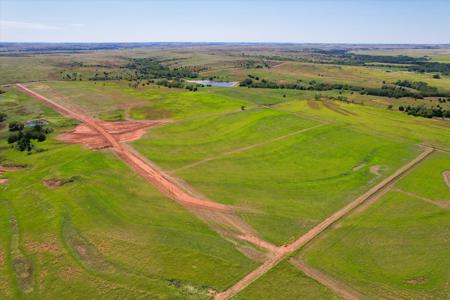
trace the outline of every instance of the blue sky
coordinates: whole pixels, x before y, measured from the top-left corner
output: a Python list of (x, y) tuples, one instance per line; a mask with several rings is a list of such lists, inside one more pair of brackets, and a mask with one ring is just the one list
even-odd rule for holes
[(0, 0), (0, 41), (39, 42), (142, 42), (165, 41), (196, 42), (206, 41), (215, 42), (308, 42), (348, 43), (450, 43), (450, 0), (298, 0), (262, 0), (194, 1), (168, 0), (164, 1), (128, 0), (117, 1), (95, 0), (55, 0), (51, 1), (29, 0)]

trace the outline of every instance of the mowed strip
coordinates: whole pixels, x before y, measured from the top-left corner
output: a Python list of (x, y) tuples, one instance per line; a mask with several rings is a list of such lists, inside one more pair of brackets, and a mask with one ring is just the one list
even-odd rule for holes
[(245, 288), (275, 266), (286, 257), (313, 239), (335, 222), (366, 201), (373, 197), (377, 198), (386, 192), (389, 187), (405, 173), (432, 153), (435, 150), (431, 148), (424, 148), (426, 149), (415, 158), (399, 169), (393, 174), (354, 200), (303, 235), (291, 244), (281, 247), (274, 256), (259, 267), (247, 275), (233, 286), (227, 290), (216, 295), (215, 299), (218, 300), (228, 299)]

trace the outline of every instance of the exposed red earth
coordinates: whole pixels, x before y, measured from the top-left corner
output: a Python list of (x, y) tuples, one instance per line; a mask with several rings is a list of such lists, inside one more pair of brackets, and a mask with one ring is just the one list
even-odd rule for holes
[(253, 231), (250, 226), (235, 214), (232, 207), (214, 202), (197, 195), (188, 186), (177, 179), (171, 177), (133, 149), (121, 143), (140, 135), (134, 131), (164, 124), (162, 123), (152, 123), (137, 125), (133, 123), (126, 123), (114, 126), (109, 123), (95, 120), (80, 112), (70, 110), (55, 102), (29, 89), (21, 84), (17, 84), (18, 88), (61, 113), (83, 122), (84, 125), (67, 134), (76, 135), (76, 130), (88, 140), (92, 134), (98, 135), (103, 139), (101, 143), (115, 152), (117, 156), (131, 167), (139, 174), (160, 190), (163, 194), (185, 206), (198, 216), (204, 220), (220, 233), (236, 244), (236, 239), (250, 243), (270, 252), (263, 264), (248, 274), (229, 289), (215, 295), (215, 300), (227, 299), (233, 296), (245, 288), (275, 266), (281, 261), (313, 239), (341, 218), (356, 208), (365, 209), (367, 203), (376, 201), (382, 195), (404, 174), (434, 151), (434, 148), (424, 147), (424, 151), (415, 158), (400, 168), (394, 173), (314, 227), (309, 231), (290, 244), (279, 247), (261, 239)]
[(18, 88), (48, 106), (63, 114), (83, 122), (76, 129), (59, 137), (65, 141), (85, 144), (92, 148), (110, 148), (122, 160), (148, 181), (158, 188), (162, 194), (185, 206), (229, 239), (236, 239), (249, 242), (263, 249), (271, 249), (275, 247), (259, 238), (249, 225), (244, 222), (236, 215), (231, 207), (208, 200), (193, 193), (187, 185), (180, 184), (179, 180), (171, 177), (142, 156), (135, 150), (121, 143), (137, 139), (145, 133), (144, 129), (168, 123), (168, 120), (164, 120), (137, 122), (133, 121), (110, 123), (93, 119), (84, 113), (69, 109), (56, 102), (41, 95), (21, 84), (17, 84)]

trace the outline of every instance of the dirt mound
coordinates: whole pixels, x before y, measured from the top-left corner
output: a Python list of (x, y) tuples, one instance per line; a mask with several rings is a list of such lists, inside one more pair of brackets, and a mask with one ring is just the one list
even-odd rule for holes
[(380, 176), (381, 175), (380, 170), (381, 166), (380, 168), (380, 165), (375, 165), (371, 166), (369, 170), (370, 172), (371, 173), (377, 176)]
[(26, 165), (16, 164), (12, 164), (12, 163), (10, 164), (6, 164), (0, 165), (0, 172), (16, 171), (17, 170), (22, 169), (26, 167)]
[(413, 278), (406, 281), (408, 283), (414, 285), (421, 284), (425, 283), (426, 280), (425, 277), (421, 276), (419, 277)]
[(444, 171), (442, 174), (444, 180), (449, 189), (450, 189), (450, 171)]
[(50, 188), (60, 187), (64, 185), (72, 182), (76, 180), (79, 177), (74, 176), (67, 179), (56, 179), (56, 178), (45, 180), (43, 181), (44, 185), (45, 185)]
[[(168, 120), (157, 120), (155, 121), (129, 121), (111, 122), (97, 121), (101, 126), (119, 142), (127, 142), (137, 140), (143, 136), (148, 128), (159, 126), (168, 123)], [(109, 147), (111, 145), (105, 137), (91, 127), (84, 123), (82, 123), (73, 130), (62, 134), (58, 136), (58, 139), (70, 143), (76, 143), (83, 144), (92, 149), (100, 149)]]
[(316, 110), (320, 110), (320, 105), (317, 101), (309, 100), (307, 101), (307, 105), (311, 108)]

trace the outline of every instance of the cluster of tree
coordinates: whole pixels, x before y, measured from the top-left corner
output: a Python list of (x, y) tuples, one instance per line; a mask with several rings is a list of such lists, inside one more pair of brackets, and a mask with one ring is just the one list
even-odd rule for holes
[(306, 82), (299, 80), (295, 83), (276, 83), (251, 75), (247, 75), (249, 77), (240, 82), (240, 86), (244, 87), (259, 88), (286, 89), (323, 91), (334, 90), (345, 90), (357, 92), (368, 95), (388, 97), (393, 98), (410, 97), (418, 99), (422, 99), (425, 97), (450, 97), (450, 93), (439, 92), (437, 88), (430, 86), (424, 82), (414, 82), (406, 80), (399, 80), (393, 86), (385, 83), (379, 88), (368, 88), (346, 84), (338, 83), (326, 83), (313, 80)]
[(439, 72), (445, 75), (450, 75), (450, 64), (446, 63), (432, 62), (418, 62), (418, 63), (408, 66), (408, 70), (411, 71), (422, 73), (428, 73)]
[(188, 84), (179, 79), (169, 80), (165, 79), (163, 79), (161, 80), (155, 81), (157, 82), (151, 81), (158, 85), (163, 86), (170, 88), (184, 88), (191, 91), (195, 91), (194, 92), (198, 90), (197, 85), (192, 84)]
[(240, 63), (241, 66), (247, 69), (260, 68), (268, 68), (270, 67), (268, 63), (266, 61), (262, 60), (261, 61), (249, 59), (250, 60), (246, 60)]
[(164, 78), (168, 79), (175, 78), (194, 78), (198, 77), (198, 73), (193, 69), (189, 67), (180, 67), (172, 69), (168, 67), (161, 64), (160, 62), (153, 58), (138, 58), (136, 59), (132, 59), (130, 63), (126, 65), (127, 69), (134, 70), (137, 77), (137, 79), (147, 79)]
[(4, 122), (7, 118), (7, 114), (2, 112), (0, 112), (0, 122)]
[(405, 112), (409, 115), (418, 116), (428, 118), (438, 117), (441, 118), (449, 118), (450, 116), (450, 110), (445, 110), (439, 105), (438, 105), (434, 107), (427, 107), (423, 105), (413, 106), (409, 106), (409, 105), (405, 107), (403, 106), (399, 106), (399, 111), (401, 111)]
[(61, 75), (63, 80), (80, 81), (82, 81), (82, 74), (81, 74), (77, 72), (67, 73), (69, 72), (60, 72), (63, 74)]
[(19, 151), (26, 151), (30, 152), (34, 147), (32, 140), (36, 140), (39, 142), (46, 141), (46, 135), (52, 131), (50, 128), (45, 128), (41, 125), (37, 125), (28, 127), (24, 127), (24, 124), (19, 122), (11, 122), (9, 125), (9, 129), (10, 133), (7, 140), (9, 144), (13, 144), (15, 149)]

